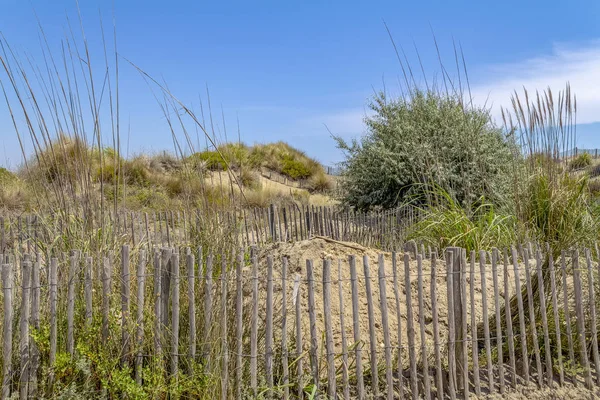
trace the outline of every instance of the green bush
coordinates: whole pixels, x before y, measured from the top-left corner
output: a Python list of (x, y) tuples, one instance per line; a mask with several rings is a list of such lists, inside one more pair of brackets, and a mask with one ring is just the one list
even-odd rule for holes
[(194, 163), (203, 162), (205, 166), (208, 170), (214, 171), (221, 170), (227, 170), (227, 164), (225, 161), (217, 151), (206, 151), (202, 152), (196, 153), (190, 157), (192, 164)]
[(592, 163), (592, 158), (590, 154), (588, 153), (581, 153), (570, 161), (569, 167), (573, 170), (577, 170), (585, 168), (591, 165)]
[(11, 172), (6, 169), (7, 168), (0, 167), (0, 184), (7, 184), (12, 182), (16, 180), (16, 176)]
[(376, 96), (371, 104), (374, 115), (366, 119), (367, 133), (361, 140), (348, 143), (336, 136), (339, 148), (345, 152), (346, 158), (342, 164), (343, 178), (340, 182), (345, 193), (343, 203), (360, 209), (391, 208), (417, 196), (422, 204), (428, 187), (438, 186), (451, 195), (462, 206), (474, 204), (482, 195), (492, 204), (506, 204), (515, 151), (515, 144), (492, 124), (488, 110), (477, 108), (465, 108), (462, 99), (458, 96), (411, 88), (412, 96), (391, 101), (383, 94)]
[(106, 159), (104, 166), (98, 165), (96, 168), (94, 179), (98, 182), (102, 181), (105, 183), (114, 184), (118, 183), (121, 184), (126, 183), (127, 185), (146, 186), (150, 185), (150, 173), (144, 162), (141, 158), (135, 158), (131, 160), (122, 160), (120, 166), (114, 165), (111, 160)]
[(248, 163), (249, 153), (248, 147), (242, 143), (227, 143), (219, 146), (219, 150), (229, 165), (230, 168), (234, 169), (238, 169)]
[(541, 243), (548, 242), (555, 250), (566, 249), (576, 245), (592, 245), (598, 237), (599, 228), (598, 223), (598, 217), (590, 206), (590, 194), (587, 176), (575, 177), (567, 173), (553, 177), (541, 172), (530, 176), (526, 188), (523, 192), (525, 195), (520, 197), (520, 219), (526, 223), (527, 231)]
[(501, 248), (509, 246), (515, 242), (517, 229), (516, 218), (510, 215), (505, 215), (497, 212), (494, 206), (480, 199), (477, 205), (466, 208), (474, 212), (469, 213), (462, 207), (444, 190), (439, 188), (431, 193), (431, 197), (436, 199), (432, 204), (420, 210), (421, 216), (418, 222), (410, 228), (407, 238), (426, 242), (433, 246), (441, 248), (455, 246), (464, 248), (469, 252), (473, 250), (489, 250), (493, 247)]
[(309, 157), (303, 152), (290, 146), (288, 143), (281, 142), (261, 145), (256, 145), (251, 148), (248, 155), (248, 162), (251, 167), (256, 168), (265, 168), (279, 173), (295, 180), (302, 179), (306, 179), (324, 172), (323, 167), (315, 160)]
[(294, 158), (290, 155), (288, 155), (283, 158), (282, 163), (282, 167), (280, 172), (285, 175), (294, 180), (306, 179), (311, 176), (312, 172), (304, 163)]

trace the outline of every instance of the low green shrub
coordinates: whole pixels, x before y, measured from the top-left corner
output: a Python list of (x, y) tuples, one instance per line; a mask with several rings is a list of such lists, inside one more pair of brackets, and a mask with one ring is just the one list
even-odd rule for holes
[(294, 180), (298, 180), (305, 179), (311, 176), (312, 172), (306, 164), (296, 159), (292, 155), (288, 155), (283, 158), (282, 163), (281, 174), (285, 175)]
[(436, 198), (435, 202), (419, 211), (422, 215), (419, 221), (409, 229), (407, 238), (421, 241), (440, 248), (455, 246), (465, 248), (467, 252), (490, 249), (494, 247), (500, 248), (509, 246), (516, 241), (517, 224), (515, 216), (498, 213), (493, 206), (482, 199), (477, 206), (472, 206), (473, 212), (469, 214), (446, 192), (441, 189), (437, 189), (431, 195)]
[(222, 170), (227, 170), (227, 164), (225, 161), (217, 151), (205, 151), (203, 152), (194, 153), (190, 158), (192, 165), (196, 165), (199, 161), (200, 162), (204, 163), (206, 169), (213, 171)]
[(591, 165), (592, 163), (592, 158), (590, 154), (588, 153), (581, 153), (570, 161), (569, 166), (572, 170), (577, 170), (585, 168)]
[(0, 184), (7, 184), (12, 182), (16, 180), (17, 179), (16, 175), (11, 172), (5, 168), (1, 167), (0, 168)]
[(290, 178), (295, 180), (308, 178), (324, 172), (323, 167), (315, 160), (309, 157), (303, 152), (295, 148), (284, 142), (278, 142), (267, 144), (258, 144), (254, 146), (249, 150), (248, 159), (248, 164), (255, 169), (264, 168), (277, 172)]

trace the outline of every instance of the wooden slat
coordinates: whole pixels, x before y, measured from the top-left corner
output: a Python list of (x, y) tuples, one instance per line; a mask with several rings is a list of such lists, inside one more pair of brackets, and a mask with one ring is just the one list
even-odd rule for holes
[(179, 364), (179, 339), (180, 317), (180, 291), (179, 254), (177, 251), (172, 253), (171, 262), (172, 301), (171, 337), (171, 376), (176, 380), (178, 376)]
[(451, 400), (455, 400), (456, 398), (457, 383), (456, 362), (456, 341), (454, 312), (455, 308), (454, 303), (454, 265), (454, 257), (452, 249), (447, 249), (445, 255), (446, 259), (447, 277), (447, 294), (448, 316), (448, 365), (449, 369), (448, 382), (448, 390)]
[(206, 266), (204, 298), (204, 316), (203, 339), (203, 351), (206, 362), (207, 361), (205, 365), (208, 371), (210, 368), (210, 359), (212, 358), (210, 354), (211, 350), (214, 346), (211, 330), (212, 326), (213, 302), (213, 254), (208, 254), (206, 261)]
[[(282, 330), (281, 343), (282, 360), (283, 380), (283, 399), (286, 400), (289, 398), (289, 373), (288, 354), (287, 331), (287, 282), (288, 258), (284, 257), (282, 260), (282, 278), (281, 282), (282, 286), (282, 317), (281, 326)], [(242, 346), (241, 345), (242, 341), (241, 318), (240, 320), (240, 329), (239, 333), (240, 345), (238, 351), (240, 363), (241, 361)], [(241, 380), (243, 376), (241, 373), (239, 379)], [(240, 293), (241, 291), (241, 285), (240, 287)]]
[[(440, 347), (439, 320), (437, 301), (437, 270), (436, 266), (437, 260), (437, 255), (434, 251), (431, 258), (431, 269), (430, 292), (432, 314), (432, 318), (434, 341), (434, 350), (436, 367), (436, 396), (438, 400), (442, 400), (444, 396), (442, 362)], [(398, 320), (400, 320), (400, 316), (398, 316)]]
[(486, 355), (488, 383), (488, 389), (491, 393), (495, 390), (494, 386), (493, 367), (491, 352), (491, 344), (489, 328), (489, 320), (487, 298), (487, 292), (486, 261), (486, 252), (482, 250), (479, 252), (481, 284), (482, 306), (483, 316), (482, 314), (482, 319), (484, 331), (484, 340)]
[(475, 298), (475, 273), (476, 251), (472, 250), (470, 256), (470, 300), (471, 324), (472, 346), (473, 384), (477, 398), (481, 396), (481, 386), (480, 377), (479, 358), (478, 335), (478, 326), (476, 321)]
[(257, 323), (258, 317), (258, 262), (256, 252), (253, 252), (252, 259), (253, 268), (252, 269), (252, 306), (251, 331), (251, 337), (250, 341), (251, 345), (250, 371), (251, 387), (254, 398), (258, 395), (257, 388), (257, 365), (258, 343)]
[(195, 270), (195, 256), (191, 253), (188, 247), (186, 257), (188, 289), (188, 308), (189, 330), (188, 337), (189, 335), (189, 352), (188, 350), (190, 366), (195, 361), (196, 357), (197, 342), (196, 321), (196, 306), (195, 283), (196, 279)]
[[(403, 347), (402, 336), (402, 322), (400, 304), (400, 299), (398, 277), (397, 256), (396, 252), (392, 252), (392, 259), (393, 283), (393, 288), (395, 300), (397, 323), (397, 372), (398, 392), (398, 396), (403, 399), (404, 395), (404, 375), (403, 377), (404, 370), (402, 362)], [(434, 321), (434, 332), (437, 325), (437, 321)], [(432, 309), (434, 304), (432, 299)]]
[(242, 275), (243, 261), (243, 252), (240, 252), (237, 257), (236, 264), (236, 351), (237, 355), (236, 366), (236, 380), (235, 384), (236, 388), (236, 398), (242, 398), (243, 365), (243, 291), (242, 281), (243, 277)]
[(410, 382), (412, 399), (415, 400), (419, 399), (418, 381), (414, 339), (415, 335), (412, 302), (410, 268), (410, 259), (409, 255), (405, 253), (404, 255), (405, 289), (407, 313), (406, 317), (407, 319), (407, 332), (409, 356), (410, 374)]
[[(2, 399), (7, 399), (11, 396), (10, 387), (10, 379), (12, 372), (12, 367), (11, 363), (12, 357), (13, 312), (13, 272), (12, 265), (7, 263), (2, 265), (3, 306), (4, 315), (3, 322), (3, 360), (9, 360), (3, 362)], [(56, 344), (53, 348), (51, 341), (51, 360), (55, 360), (56, 348)], [(56, 329), (55, 327), (56, 323), (54, 316), (54, 339), (55, 341)], [(51, 282), (51, 293), (53, 288), (56, 290), (54, 285)], [(57, 310), (54, 309), (54, 313), (50, 315), (55, 315)], [(57, 305), (54, 302), (54, 308)], [(51, 322), (51, 331), (53, 326)], [(53, 270), (56, 271), (56, 266)], [(53, 355), (52, 350), (55, 350)]]
[(128, 245), (123, 245), (121, 251), (121, 347), (121, 361), (122, 365), (126, 364), (128, 356), (130, 352), (129, 345), (130, 345), (129, 330), (130, 297), (130, 253)]
[(527, 340), (525, 324), (525, 318), (520, 277), (520, 268), (518, 262), (517, 250), (513, 247), (511, 249), (514, 272), (515, 286), (515, 292), (517, 299), (519, 318), (519, 338), (521, 345), (522, 355), (521, 359), (522, 369), (522, 375), (526, 383), (529, 383), (529, 356), (527, 346)]
[(137, 347), (135, 363), (135, 378), (138, 385), (142, 384), (143, 351), (144, 331), (144, 320), (145, 288), (146, 251), (142, 249), (139, 254), (137, 273), (137, 304), (136, 323), (137, 327), (136, 340), (136, 347)]
[(69, 261), (68, 280), (67, 307), (67, 351), (72, 358), (74, 355), (74, 319), (75, 297), (75, 285), (76, 273), (78, 258), (77, 251), (72, 251)]
[(468, 400), (470, 396), (469, 377), (468, 335), (468, 325), (467, 296), (466, 267), (467, 263), (466, 256), (466, 249), (460, 249), (460, 299), (461, 307), (460, 311), (461, 315), (461, 327), (462, 333), (461, 337), (462, 357), (462, 371), (463, 393), (463, 399)]
[(582, 297), (582, 292), (579, 262), (579, 254), (576, 249), (573, 253), (572, 263), (573, 261), (573, 282), (574, 286), (575, 302), (577, 325), (577, 336), (579, 341), (580, 353), (580, 360), (581, 364), (584, 369), (584, 376), (585, 388), (590, 389), (593, 387), (591, 371), (587, 350), (584, 315)]
[(296, 350), (297, 378), (297, 399), (303, 399), (304, 395), (303, 361), (303, 344), (302, 337), (301, 314), (301, 299), (300, 276), (296, 274), (294, 282), (294, 290), (296, 294), (293, 300), (295, 308), (295, 328)]
[[(425, 332), (425, 308), (423, 294), (423, 278), (422, 255), (417, 255), (417, 279), (418, 299), (419, 321), (421, 348), (421, 364), (423, 372), (423, 376), (424, 398), (427, 400), (431, 399), (431, 392), (427, 346), (427, 338)], [(391, 364), (390, 366), (390, 386), (391, 388)], [(393, 398), (388, 395), (388, 400)], [(382, 297), (385, 301), (384, 294)], [(381, 255), (381, 259), (383, 262), (383, 258)]]
[(566, 259), (564, 251), (561, 251), (561, 266), (563, 301), (563, 312), (565, 321), (565, 325), (568, 348), (570, 365), (575, 365), (574, 347), (569, 303), (568, 296), (569, 290), (568, 292), (569, 287), (567, 281)]
[(557, 294), (556, 277), (554, 262), (551, 250), (547, 244), (547, 252), (549, 261), (550, 283), (552, 307), (554, 321), (555, 337), (555, 341), (557, 352), (557, 356), (559, 375), (559, 382), (560, 386), (564, 386), (565, 382), (564, 377), (564, 370), (562, 348), (561, 323), (559, 318)]
[(154, 301), (154, 344), (156, 355), (156, 357), (160, 359), (162, 351), (162, 318), (161, 314), (162, 310), (162, 301), (160, 297), (162, 293), (161, 282), (162, 276), (161, 272), (162, 268), (161, 265), (162, 261), (160, 252), (155, 250), (153, 259), (154, 277), (153, 299)]
[(228, 285), (227, 262), (226, 258), (222, 254), (221, 274), (221, 316), (220, 314), (221, 321), (221, 350), (220, 348), (222, 361), (220, 366), (221, 374), (221, 400), (227, 400), (229, 397), (229, 356), (228, 333), (228, 309), (227, 305), (228, 295)]
[(93, 265), (93, 261), (92, 257), (86, 257), (85, 260), (84, 285), (85, 311), (85, 320), (88, 327), (92, 324), (93, 318), (93, 295), (93, 270), (92, 272)]
[(353, 313), (353, 333), (354, 343), (353, 345), (355, 352), (356, 380), (357, 380), (357, 396), (359, 400), (365, 399), (364, 379), (363, 377), (362, 356), (362, 342), (360, 328), (360, 322), (359, 297), (357, 280), (356, 261), (356, 257), (353, 255), (349, 255), (349, 260), (351, 279), (352, 305)]
[(331, 261), (328, 259), (324, 259), (322, 276), (323, 282), (323, 311), (325, 330), (325, 345), (327, 364), (327, 396), (330, 398), (334, 398), (336, 394), (336, 379), (335, 354), (333, 344), (333, 337), (331, 311)]
[(532, 288), (532, 282), (529, 262), (530, 256), (528, 249), (524, 248), (525, 258), (525, 266), (526, 284), (529, 314), (529, 319), (534, 353), (536, 365), (536, 375), (539, 388), (543, 386), (543, 370), (540, 353), (535, 312), (534, 295)]
[(546, 371), (547, 384), (550, 388), (554, 386), (553, 368), (549, 334), (548, 329), (547, 311), (546, 304), (546, 298), (544, 280), (542, 272), (542, 255), (540, 250), (538, 249), (536, 253), (536, 262), (538, 281), (538, 289), (540, 306), (539, 306), (541, 317), (544, 340)]
[(585, 254), (587, 266), (588, 278), (589, 304), (590, 326), (590, 332), (591, 336), (590, 339), (592, 343), (592, 356), (595, 372), (596, 380), (596, 384), (600, 386), (600, 362), (598, 349), (597, 330), (597, 322), (596, 307), (595, 292), (593, 268), (591, 257), (589, 249), (585, 249)]
[(25, 259), (21, 264), (21, 300), (19, 320), (19, 345), (20, 367), (19, 387), (20, 399), (27, 399), (30, 374), (30, 361), (29, 357), (30, 339), (29, 332), (30, 302), (32, 263), (26, 254)]
[(367, 306), (369, 329), (370, 357), (371, 387), (375, 398), (379, 397), (378, 363), (377, 350), (375, 322), (371, 283), (371, 279), (368, 256), (364, 255), (363, 258), (363, 265), (365, 281), (365, 290)]
[(338, 260), (338, 288), (340, 316), (341, 337), (342, 353), (342, 374), (343, 396), (344, 400), (350, 400), (350, 395), (348, 355), (346, 331), (345, 318), (344, 289), (342, 283), (342, 264), (341, 260)]
[(393, 387), (392, 364), (392, 359), (389, 326), (388, 318), (387, 295), (386, 284), (385, 263), (383, 254), (378, 255), (378, 274), (379, 282), (380, 304), (384, 342), (384, 346), (386, 369), (386, 391), (388, 400), (393, 400)]
[(493, 248), (491, 256), (494, 299), (495, 317), (495, 335), (496, 339), (497, 361), (498, 368), (499, 388), (501, 394), (505, 394), (505, 377), (504, 366), (503, 343), (503, 336), (501, 320), (500, 298), (500, 294), (498, 280), (498, 260), (499, 256), (497, 248)]
[(272, 256), (267, 256), (267, 281), (266, 314), (265, 343), (265, 365), (267, 389), (268, 389), (267, 396), (271, 396), (273, 387), (273, 260)]
[(510, 299), (511, 299), (509, 287), (509, 270), (508, 253), (505, 248), (503, 252), (504, 276), (504, 306), (506, 326), (508, 349), (509, 363), (510, 367), (511, 381), (513, 388), (516, 388), (517, 382), (516, 364), (514, 344), (514, 335), (512, 321), (512, 314), (510, 304)]
[(109, 323), (110, 301), (110, 295), (112, 283), (112, 269), (110, 263), (109, 257), (104, 257), (103, 263), (102, 274), (102, 342), (106, 343), (109, 333)]
[(318, 351), (318, 341), (316, 327), (315, 302), (314, 293), (314, 281), (313, 264), (312, 260), (306, 260), (307, 279), (308, 291), (308, 306), (310, 329), (310, 350), (309, 350), (313, 383), (317, 389), (318, 393), (319, 383), (318, 361), (317, 357)]
[[(41, 292), (40, 271), (42, 255), (39, 252), (33, 265), (32, 275), (31, 312), (31, 325), (33, 329), (38, 330), (40, 329), (40, 302)], [(34, 339), (31, 343), (31, 366), (29, 394), (30, 398), (38, 398), (38, 374), (40, 363), (40, 351)], [(0, 256), (0, 265), (2, 264), (1, 255)]]

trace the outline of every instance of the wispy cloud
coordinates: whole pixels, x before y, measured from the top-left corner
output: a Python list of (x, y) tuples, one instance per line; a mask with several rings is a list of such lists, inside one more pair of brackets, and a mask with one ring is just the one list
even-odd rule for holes
[(479, 83), (475, 84), (472, 91), (474, 103), (481, 104), (487, 101), (492, 107), (493, 116), (499, 118), (501, 107), (510, 107), (510, 99), (516, 89), (521, 94), (524, 86), (530, 94), (550, 87), (555, 94), (564, 87), (568, 81), (577, 99), (577, 122), (583, 124), (596, 122), (600, 121), (600, 40), (581, 45), (573, 45), (561, 44), (555, 45), (551, 54), (540, 56), (515, 63), (490, 66), (478, 71)]
[[(492, 113), (498, 123), (501, 123), (501, 107), (510, 108), (510, 100), (515, 91), (522, 93), (524, 86), (532, 94), (550, 87), (555, 94), (564, 88), (568, 81), (577, 99), (577, 124), (600, 122), (600, 40), (580, 45), (556, 44), (551, 53), (509, 64), (483, 65), (475, 66), (470, 69), (471, 79), (474, 75), (477, 79), (472, 81), (471, 90), (474, 102), (480, 105), (486, 104), (492, 108)], [(328, 135), (325, 125), (334, 134), (347, 138), (358, 137), (365, 132), (364, 119), (373, 113), (365, 106), (345, 109), (335, 109), (328, 113), (315, 113), (308, 110), (287, 110), (292, 123), (287, 122), (285, 130), (291, 137), (308, 139), (317, 137), (322, 137)]]
[(364, 119), (370, 115), (369, 110), (365, 108), (350, 108), (348, 109), (336, 110), (326, 114), (315, 115), (305, 119), (300, 124), (312, 127), (311, 131), (319, 131), (328, 129), (333, 135), (345, 137), (358, 137), (365, 131)]

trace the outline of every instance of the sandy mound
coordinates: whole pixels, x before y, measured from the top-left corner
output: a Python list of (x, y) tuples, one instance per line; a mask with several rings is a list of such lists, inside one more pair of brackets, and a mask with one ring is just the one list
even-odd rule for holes
[[(323, 305), (323, 260), (331, 259), (331, 314), (335, 353), (342, 354), (342, 330), (346, 335), (349, 350), (354, 345), (352, 325), (353, 319), (350, 266), (348, 259), (350, 255), (356, 256), (357, 279), (358, 287), (359, 322), (364, 362), (369, 359), (369, 322), (363, 256), (367, 256), (371, 283), (376, 340), (378, 351), (378, 362), (383, 365), (385, 356), (378, 270), (378, 256), (383, 253), (385, 266), (386, 303), (388, 310), (388, 325), (393, 356), (396, 360), (399, 346), (404, 367), (408, 368), (407, 305), (405, 278), (405, 268), (402, 252), (397, 255), (397, 277), (400, 308), (398, 313), (394, 288), (394, 272), (391, 253), (384, 253), (352, 243), (334, 242), (320, 238), (292, 243), (279, 243), (264, 247), (260, 250), (259, 295), (259, 304), (266, 304), (266, 276), (267, 254), (274, 258), (274, 282), (275, 348), (281, 335), (282, 278), (281, 273), (282, 258), (286, 257), (289, 261), (286, 298), (288, 314), (287, 322), (289, 343), (294, 343), (295, 310), (292, 297), (295, 277), (299, 276), (299, 286), (304, 350), (309, 350), (310, 328), (308, 312), (308, 290), (306, 260), (312, 260), (314, 265), (314, 282), (317, 335), (319, 346), (319, 354), (324, 354), (325, 332)], [(447, 314), (446, 266), (443, 260), (437, 259), (433, 273), (430, 259), (422, 262), (422, 286), (425, 351), (432, 363), (434, 354), (434, 340), (431, 296), (436, 295), (438, 307), (440, 349), (444, 354), (448, 335)], [(408, 265), (410, 277), (410, 295), (412, 303), (415, 344), (418, 358), (422, 350), (419, 323), (418, 279), (419, 273), (417, 261), (412, 259)], [(474, 302), (476, 322), (482, 322), (481, 275), (478, 262), (475, 267), (474, 290)], [(494, 315), (494, 294), (491, 263), (486, 269), (486, 280), (489, 316)], [(264, 306), (259, 306), (259, 327), (265, 323)], [(498, 266), (498, 285), (503, 286), (503, 264)], [(500, 308), (504, 303), (504, 288), (499, 286)], [(514, 279), (511, 272), (510, 291), (514, 293)], [(470, 325), (470, 294), (467, 290), (469, 317)], [(243, 275), (250, 277), (252, 272), (249, 266)], [(432, 294), (432, 275), (437, 287)], [(340, 290), (344, 305), (342, 310), (340, 306)], [(466, 278), (469, 289), (471, 280), (468, 273)], [(341, 315), (345, 319), (342, 327)], [(400, 318), (401, 329), (397, 327)], [(251, 296), (245, 296), (249, 301)]]

